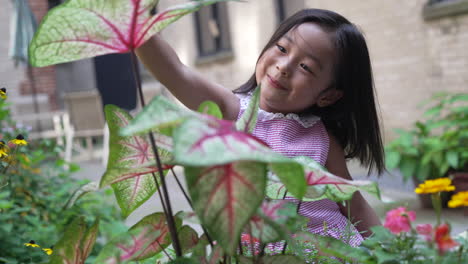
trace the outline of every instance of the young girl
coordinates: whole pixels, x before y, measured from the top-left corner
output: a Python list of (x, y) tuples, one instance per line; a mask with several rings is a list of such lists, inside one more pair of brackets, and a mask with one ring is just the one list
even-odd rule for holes
[[(345, 159), (358, 158), (362, 164), (381, 173), (384, 169), (383, 150), (378, 119), (375, 105), (372, 72), (367, 46), (364, 38), (357, 28), (342, 16), (331, 11), (316, 9), (307, 9), (298, 12), (283, 22), (273, 35), (259, 56), (254, 73), (250, 79), (233, 93), (229, 89), (209, 81), (195, 71), (183, 65), (171, 47), (158, 36), (155, 36), (137, 50), (137, 55), (157, 79), (164, 85), (183, 103), (191, 109), (197, 109), (200, 103), (206, 100), (214, 101), (220, 106), (225, 119), (236, 120), (246, 108), (252, 92), (257, 86), (261, 84), (260, 105), (257, 125), (253, 134), (268, 143), (272, 149), (288, 157), (301, 156), (308, 156), (325, 166), (330, 172), (346, 179), (352, 179), (347, 169)], [(308, 228), (310, 232), (342, 239), (345, 233), (350, 231), (355, 234), (347, 242), (354, 246), (360, 244), (363, 238), (370, 235), (369, 227), (380, 224), (378, 217), (359, 193), (355, 193), (351, 201), (347, 203), (348, 208), (327, 199), (313, 202), (300, 202), (299, 214), (309, 217)], [(345, 231), (348, 225), (347, 215), (357, 228)]]

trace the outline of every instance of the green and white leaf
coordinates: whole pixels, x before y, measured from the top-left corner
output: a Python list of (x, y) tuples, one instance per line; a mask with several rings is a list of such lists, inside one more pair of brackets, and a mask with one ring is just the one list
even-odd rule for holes
[(219, 243), (226, 253), (233, 254), (237, 248), (240, 234), (244, 226), (260, 205), (264, 197), (264, 193), (266, 182), (266, 164), (246, 160), (227, 164), (209, 167), (186, 167), (185, 172), (187, 184), (194, 209), (203, 224), (207, 229), (210, 236)]
[(243, 131), (247, 133), (253, 133), (254, 130), (256, 126), (257, 119), (260, 100), (259, 101), (260, 95), (260, 86), (258, 86), (255, 90), (252, 95), (249, 103), (246, 109), (242, 115), (236, 122), (236, 129), (240, 131)]
[[(147, 200), (156, 192), (156, 188), (155, 177), (159, 181), (159, 171), (147, 136), (121, 136), (119, 133), (120, 129), (128, 125), (132, 118), (127, 112), (113, 105), (106, 105), (105, 110), (106, 118), (109, 128), (109, 157), (106, 171), (101, 179), (100, 186), (103, 187), (110, 184), (114, 190), (117, 201), (122, 210), (122, 214), (126, 217)], [(154, 134), (163, 168), (163, 174), (166, 174), (168, 169), (173, 166), (166, 164), (172, 162), (173, 158), (172, 153), (172, 139), (166, 136), (159, 134)]]

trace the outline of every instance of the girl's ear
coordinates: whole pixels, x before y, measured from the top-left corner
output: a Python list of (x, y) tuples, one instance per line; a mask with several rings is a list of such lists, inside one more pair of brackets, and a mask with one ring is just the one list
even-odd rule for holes
[(317, 106), (320, 107), (325, 107), (333, 104), (340, 99), (343, 95), (343, 91), (333, 88), (326, 91), (321, 95), (319, 97), (317, 101)]

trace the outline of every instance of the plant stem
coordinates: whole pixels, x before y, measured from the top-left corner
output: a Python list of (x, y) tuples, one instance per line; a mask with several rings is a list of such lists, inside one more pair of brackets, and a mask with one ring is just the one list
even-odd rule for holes
[(431, 198), (433, 207), (435, 211), (437, 219), (437, 225), (435, 226), (439, 226), (441, 222), (441, 206), (442, 208), (441, 201), (441, 194), (442, 193), (439, 192), (431, 194)]
[[(177, 256), (181, 258), (182, 253), (178, 237), (169, 197), (165, 180), (164, 176), (161, 161), (158, 152), (157, 146), (152, 132), (148, 132), (153, 152), (155, 156), (157, 166), (162, 187), (164, 199), (166, 201), (166, 205), (167, 213), (165, 211), (166, 218), (170, 233), (172, 241), (173, 246)], [(136, 82), (138, 90), (141, 107), (143, 108), (145, 105), (141, 83), (140, 77), (137, 70), (137, 59), (134, 50), (131, 50), (131, 56), (132, 68)], [(156, 184), (158, 184), (156, 178), (153, 173), (153, 177)]]
[(250, 223), (248, 225), (249, 240), (251, 253), (254, 261), (255, 264), (256, 262), (255, 247), (253, 239), (252, 231)]
[(171, 171), (179, 187), (187, 201), (192, 209), (193, 211), (193, 206), (191, 201), (182, 185), (179, 180), (173, 168), (171, 168)]
[[(173, 168), (171, 168), (171, 171), (179, 187), (183, 194), (190, 206), (192, 210), (194, 210), (193, 207), (192, 203), (186, 192), (183, 187), (178, 178)], [(212, 240), (210, 236), (207, 231), (203, 225), (201, 225), (203, 231), (206, 236), (209, 243), (212, 249), (213, 249), (214, 245)]]
[(173, 260), (170, 255), (166, 252), (165, 248), (159, 243), (160, 242), (156, 240), (156, 241), (158, 245), (162, 250), (164, 254), (168, 257), (168, 258), (171, 262)]
[(167, 208), (166, 203), (163, 198), (161, 193), (161, 189), (159, 183), (156, 179), (156, 176), (154, 172), (152, 172), (152, 176), (155, 181), (158, 194), (160, 198), (161, 203), (163, 208), (163, 210), (166, 216), (168, 215), (168, 211)]
[(458, 259), (457, 263), (459, 264), (462, 264), (462, 255), (464, 247), (464, 245), (461, 245), (458, 252), (457, 261)]
[(243, 241), (239, 240), (239, 247), (240, 255), (244, 255), (243, 250), (242, 242)]

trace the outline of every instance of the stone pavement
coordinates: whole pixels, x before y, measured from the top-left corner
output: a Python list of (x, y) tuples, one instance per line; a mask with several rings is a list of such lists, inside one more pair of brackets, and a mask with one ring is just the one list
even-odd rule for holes
[[(368, 179), (373, 180), (378, 182), (381, 192), (382, 199), (381, 201), (363, 192), (363, 195), (383, 221), (387, 210), (400, 206), (405, 206), (411, 210), (416, 211), (416, 223), (429, 223), (434, 224), (436, 220), (435, 215), (432, 210), (420, 208), (418, 197), (413, 191), (414, 188), (411, 183), (404, 183), (401, 176), (397, 173), (385, 174), (380, 177), (371, 175)], [(442, 221), (448, 221), (452, 227), (452, 234), (458, 234), (468, 229), (468, 216), (464, 216), (462, 209), (443, 209), (442, 216)], [(87, 161), (85, 162), (80, 162), (81, 170), (73, 175), (79, 179), (87, 179), (99, 182), (101, 177), (106, 168), (98, 161)], [(158, 195), (155, 195), (129, 216), (125, 223), (130, 226), (137, 222), (143, 217), (157, 211), (162, 211), (160, 204)], [(173, 207), (173, 213), (182, 210), (191, 211), (190, 207), (183, 196), (173, 177), (167, 177), (168, 186), (173, 186), (169, 188), (169, 193)], [(363, 170), (354, 164), (349, 164), (349, 169), (354, 179), (367, 179), (367, 175), (366, 171)], [(181, 167), (175, 171), (180, 181), (184, 184)]]

